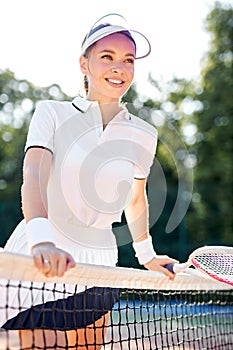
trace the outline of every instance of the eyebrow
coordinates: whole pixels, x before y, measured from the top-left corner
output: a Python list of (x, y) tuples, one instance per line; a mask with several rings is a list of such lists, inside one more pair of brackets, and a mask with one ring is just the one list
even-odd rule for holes
[[(116, 52), (112, 50), (108, 49), (103, 49), (105, 50), (102, 50), (98, 53), (107, 53), (116, 54)], [(135, 55), (131, 53), (128, 53), (124, 56), (131, 57), (135, 58)]]

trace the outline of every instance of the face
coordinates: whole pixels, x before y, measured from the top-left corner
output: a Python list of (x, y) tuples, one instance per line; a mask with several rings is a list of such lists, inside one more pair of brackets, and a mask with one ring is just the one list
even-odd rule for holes
[(89, 91), (88, 92), (88, 99), (97, 100), (100, 102), (114, 102), (119, 100), (126, 92), (132, 83), (134, 75), (135, 45), (126, 35), (119, 33), (115, 33), (101, 39), (93, 46), (88, 54), (88, 57), (81, 56), (80, 61), (80, 65), (82, 73), (88, 76)]

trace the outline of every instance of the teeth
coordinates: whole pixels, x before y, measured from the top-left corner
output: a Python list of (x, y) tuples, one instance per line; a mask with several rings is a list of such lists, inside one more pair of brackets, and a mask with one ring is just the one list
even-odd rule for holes
[(108, 79), (109, 82), (116, 84), (121, 84), (124, 83), (120, 80), (112, 79)]

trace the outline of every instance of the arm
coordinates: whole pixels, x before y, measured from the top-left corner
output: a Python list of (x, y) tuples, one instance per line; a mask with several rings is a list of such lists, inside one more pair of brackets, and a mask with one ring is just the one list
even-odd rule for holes
[[(39, 148), (31, 148), (26, 152), (23, 169), (23, 183), (21, 192), (22, 194), (22, 208), (26, 223), (30, 242), (30, 236), (36, 235), (37, 237), (32, 238), (32, 243), (31, 252), (33, 256), (35, 264), (38, 268), (48, 276), (62, 276), (66, 270), (75, 265), (73, 258), (69, 254), (62, 250), (57, 248), (51, 239), (52, 233), (48, 220), (47, 195), (47, 187), (52, 161), (52, 154), (47, 150)], [(33, 244), (33, 240), (35, 240), (36, 244)], [(45, 240), (48, 236), (48, 241)]]
[(25, 219), (27, 223), (33, 218), (42, 217), (47, 218), (47, 197), (46, 195), (49, 176), (52, 160), (52, 155), (49, 151), (39, 148), (32, 148), (27, 151), (25, 156), (23, 170), (23, 184), (21, 189), (22, 199), (22, 208)]
[[(134, 242), (136, 243), (145, 241), (150, 236), (149, 231), (149, 216), (148, 203), (146, 191), (146, 179), (139, 180), (135, 179), (133, 185), (133, 189), (132, 198), (129, 204), (125, 209), (125, 214), (129, 229), (131, 233)], [(177, 261), (166, 256), (159, 256), (154, 253), (149, 259), (144, 265), (147, 269), (162, 272), (166, 275), (171, 279), (174, 279), (174, 274), (170, 272), (165, 268), (163, 266), (169, 263), (173, 263)]]

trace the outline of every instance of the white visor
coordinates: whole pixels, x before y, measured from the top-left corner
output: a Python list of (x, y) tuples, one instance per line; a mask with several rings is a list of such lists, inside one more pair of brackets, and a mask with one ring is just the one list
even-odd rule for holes
[[(82, 45), (81, 50), (81, 55), (84, 55), (88, 48), (99, 40), (109, 35), (120, 32), (128, 32), (128, 37), (132, 39), (136, 46), (136, 59), (140, 59), (146, 57), (150, 54), (151, 50), (151, 46), (149, 40), (141, 33), (135, 30), (128, 29), (127, 23), (123, 16), (116, 14), (109, 14), (102, 17), (94, 24), (89, 32), (86, 36)], [(121, 23), (119, 23), (119, 18), (124, 21), (124, 25)], [(115, 21), (112, 20), (114, 17)]]

